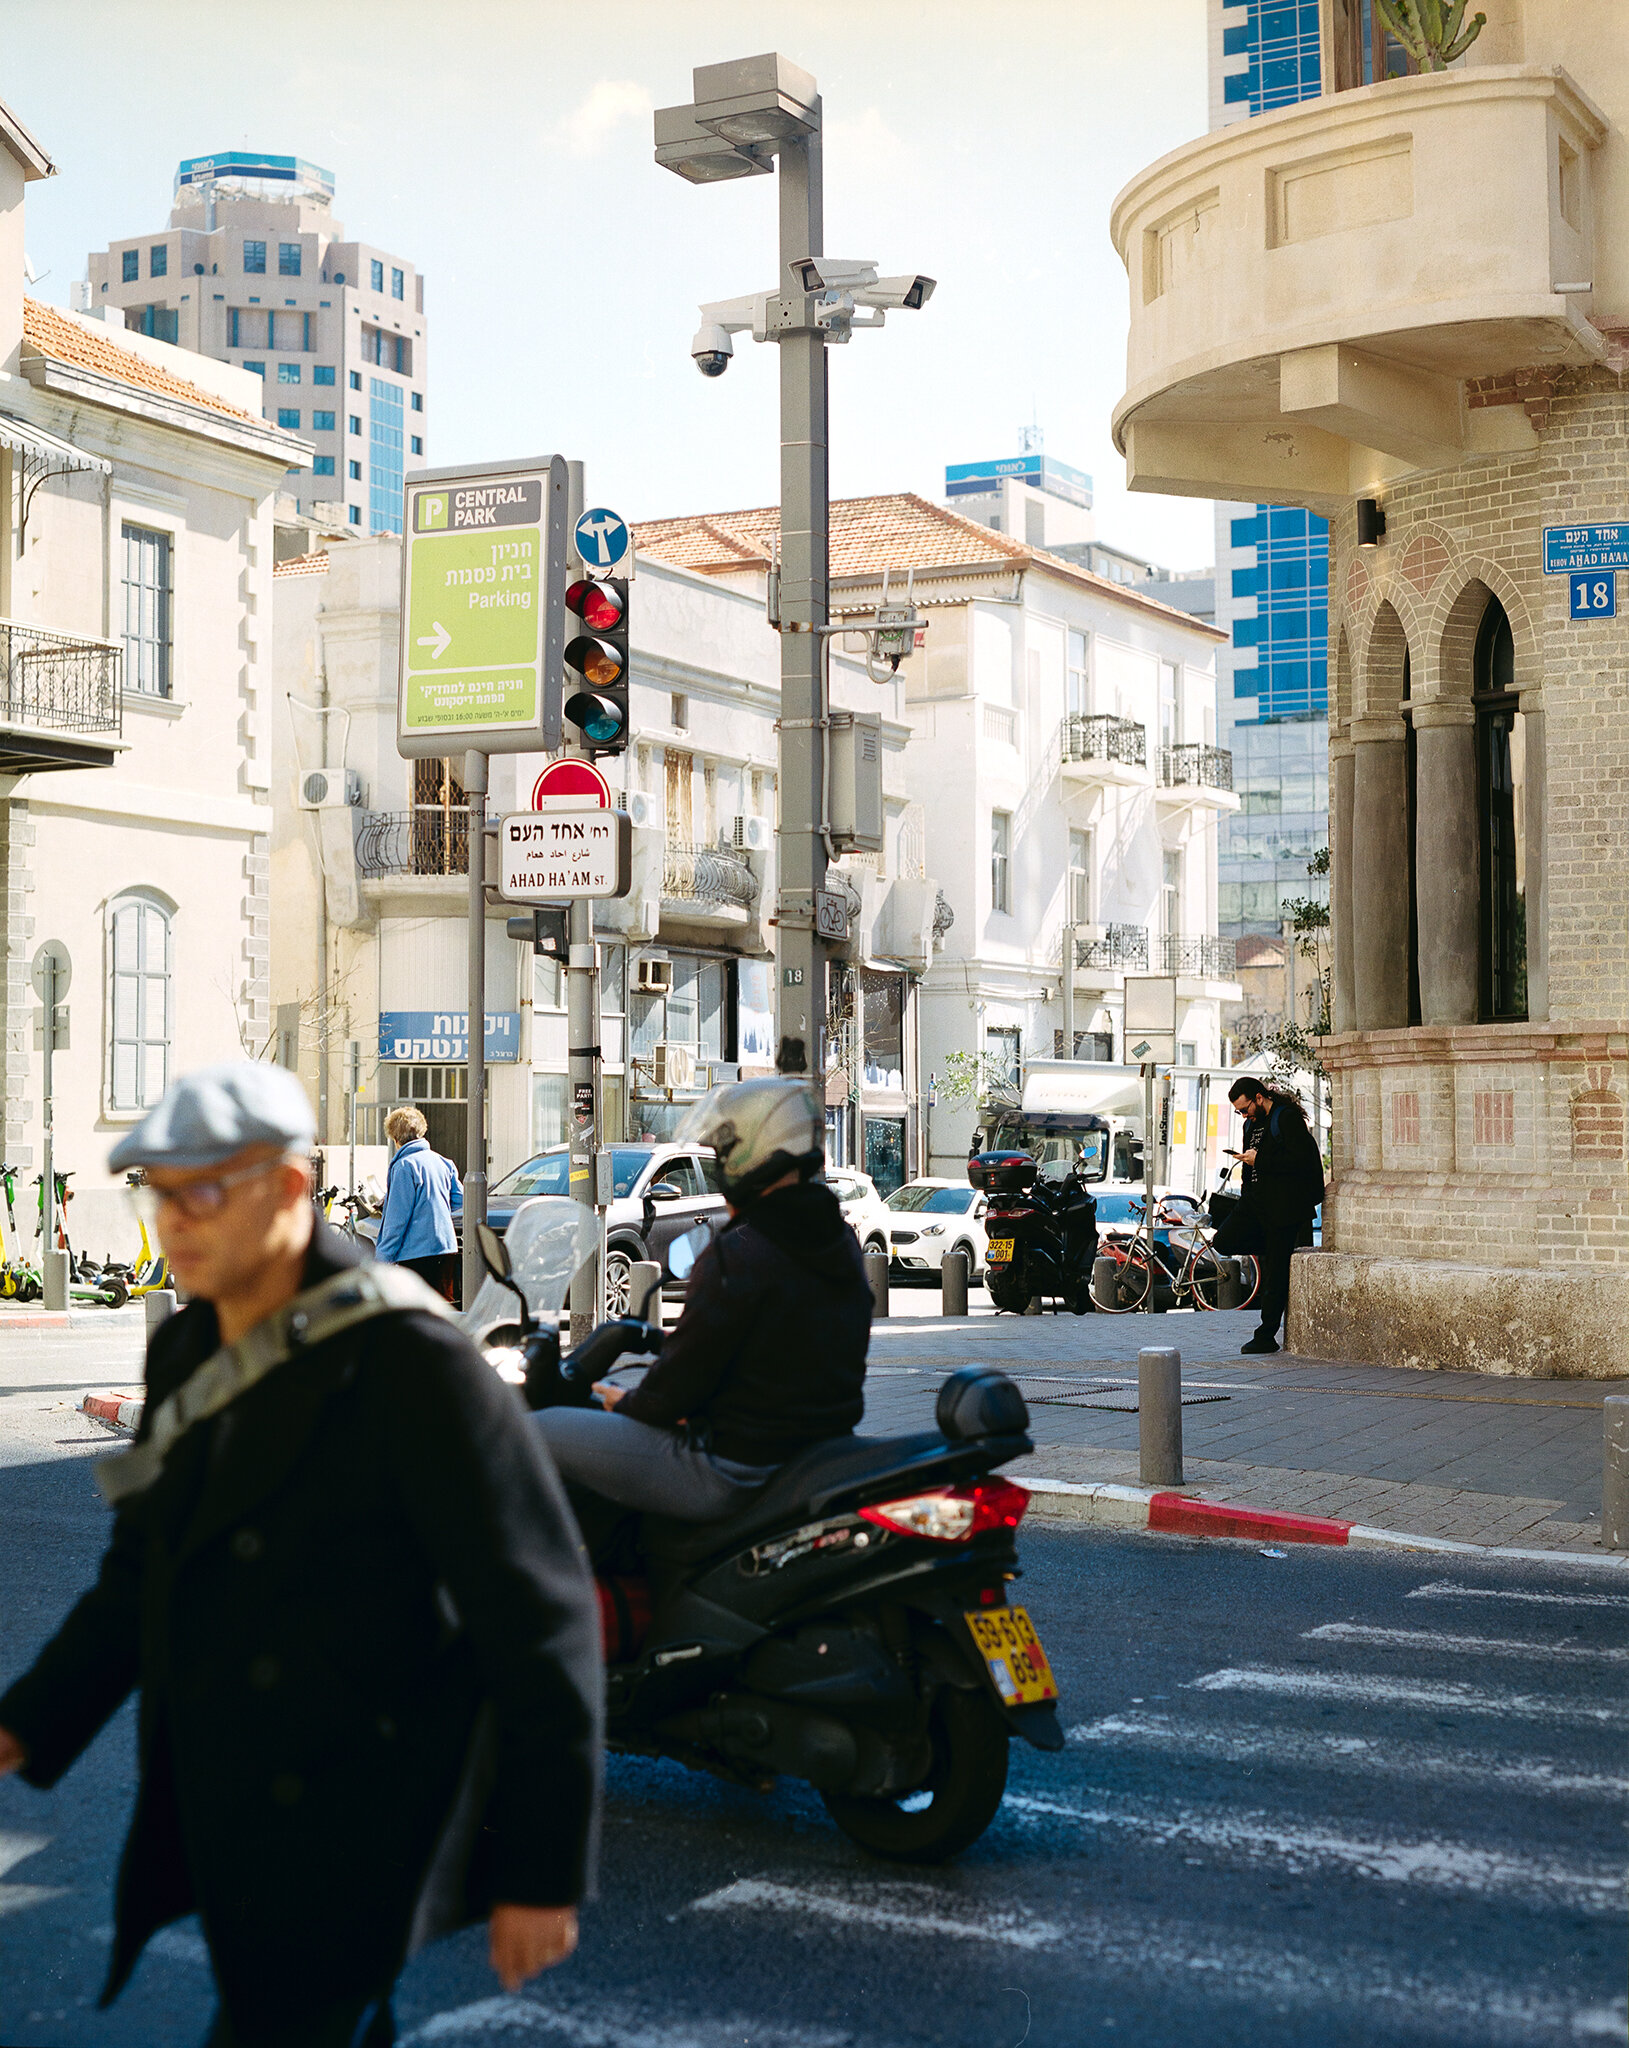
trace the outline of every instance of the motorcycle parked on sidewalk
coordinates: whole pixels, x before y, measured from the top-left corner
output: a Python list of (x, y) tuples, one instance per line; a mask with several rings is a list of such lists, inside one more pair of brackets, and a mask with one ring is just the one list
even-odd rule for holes
[(1019, 1150), (976, 1153), (967, 1163), (968, 1180), (986, 1195), (987, 1287), (995, 1308), (1022, 1314), (1032, 1299), (1059, 1302), (1077, 1316), (1092, 1311), (1091, 1278), (1098, 1240), (1095, 1200), (1074, 1168), (1058, 1179), (1041, 1178), (1036, 1160)]
[[(1032, 1448), (1020, 1389), (993, 1368), (965, 1367), (943, 1385), (932, 1431), (886, 1439), (848, 1436), (820, 1443), (788, 1462), (747, 1506), (726, 1520), (693, 1524), (651, 1514), (639, 1518), (637, 1541), (644, 1572), (601, 1575), (598, 1585), (607, 1670), (607, 1745), (620, 1752), (670, 1758), (760, 1791), (782, 1774), (810, 1783), (843, 1833), (879, 1857), (924, 1864), (952, 1857), (982, 1834), (1002, 1802), (1012, 1735), (1047, 1751), (1062, 1747), (1055, 1682), (1028, 1613), (1007, 1598), (1020, 1573), (1014, 1536), (1029, 1500), (998, 1468)], [(593, 1218), (571, 1202), (544, 1196), (518, 1210), (504, 1238), (478, 1225), (488, 1280), (463, 1322), (530, 1407), (590, 1404), (592, 1385), (624, 1360), (656, 1349), (662, 1332), (636, 1315), (603, 1324), (563, 1356), (553, 1312), (590, 1247)], [(670, 1247), (669, 1268), (683, 1279), (710, 1237), (704, 1225)]]

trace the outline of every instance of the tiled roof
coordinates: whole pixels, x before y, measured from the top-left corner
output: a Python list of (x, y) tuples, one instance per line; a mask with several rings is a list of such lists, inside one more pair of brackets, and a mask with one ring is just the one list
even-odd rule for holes
[(263, 421), (211, 392), (174, 375), (73, 320), (56, 309), (26, 297), (23, 301), (24, 348), (39, 354), (260, 427)]
[(274, 578), (324, 574), (328, 573), (330, 564), (329, 555), (326, 549), (292, 556), (276, 563), (273, 570)]
[[(1031, 547), (909, 493), (832, 502), (830, 509), (830, 574), (834, 580), (926, 569), (1016, 570), (1033, 565), (1090, 588), (1102, 596), (1148, 611), (1218, 638), (1226, 637), (1192, 616), (1041, 549)], [(633, 528), (636, 549), (675, 565), (714, 575), (768, 566), (771, 544), (779, 533), (779, 507), (769, 507), (641, 522)]]

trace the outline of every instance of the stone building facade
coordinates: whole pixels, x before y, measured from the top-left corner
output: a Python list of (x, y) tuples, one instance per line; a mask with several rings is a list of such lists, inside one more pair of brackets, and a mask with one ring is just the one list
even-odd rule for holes
[[(1114, 233), (1132, 282), (1127, 388), (1114, 423), (1135, 487), (1304, 506), (1330, 520), (1329, 653), (1334, 1030), (1322, 1049), (1334, 1089), (1334, 1159), (1321, 1248), (1295, 1260), (1289, 1337), (1301, 1352), (1539, 1376), (1629, 1373), (1629, 1181), (1624, 1168), (1629, 1097), (1629, 862), (1624, 837), (1629, 620), (1618, 615), (1619, 586), (1629, 538), (1629, 237), (1629, 168), (1623, 147), (1629, 72), (1617, 10), (1601, 0), (1486, 0), (1486, 25), (1463, 59), (1445, 71), (1388, 79), (1351, 63), (1349, 8), (1324, 0), (1320, 95), (1186, 145), (1139, 175), (1115, 203)], [(1588, 586), (1575, 594), (1564, 551), (1572, 545)]]

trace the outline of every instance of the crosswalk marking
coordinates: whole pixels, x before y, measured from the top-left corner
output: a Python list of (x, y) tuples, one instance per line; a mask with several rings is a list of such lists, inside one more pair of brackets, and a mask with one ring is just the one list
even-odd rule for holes
[(1434, 1631), (1405, 1630), (1336, 1621), (1303, 1632), (1303, 1640), (1340, 1642), (1407, 1649), (1433, 1655), (1473, 1655), (1483, 1657), (1526, 1658), (1629, 1665), (1629, 1648), (1549, 1643), (1440, 1634)]
[(1433, 1682), (1271, 1668), (1227, 1667), (1188, 1682), (1188, 1689), (1215, 1692), (1234, 1691), (1347, 1702), (1359, 1707), (1410, 1707), (1582, 1724), (1614, 1729), (1629, 1729), (1629, 1709), (1533, 1694), (1499, 1693), (1456, 1682)]
[(1533, 1590), (1467, 1586), (1450, 1581), (1434, 1581), (1416, 1588), (1407, 1595), (1407, 1599), (1444, 1598), (1469, 1599), (1488, 1599), (1568, 1607), (1596, 1608), (1629, 1611), (1629, 1595), (1592, 1593), (1563, 1593)]
[(1251, 1724), (1211, 1727), (1162, 1715), (1125, 1714), (1071, 1727), (1065, 1733), (1069, 1744), (1146, 1749), (1230, 1763), (1247, 1763), (1259, 1758), (1275, 1770), (1291, 1767), (1502, 1786), (1513, 1791), (1552, 1796), (1629, 1797), (1629, 1776), (1580, 1771), (1550, 1760), (1531, 1759), (1500, 1764), (1481, 1753), (1419, 1743), (1401, 1745), (1372, 1737), (1297, 1732), (1278, 1726)]
[(765, 1909), (821, 1917), (845, 1925), (889, 1932), (988, 1942), (1030, 1950), (1054, 1947), (1066, 1938), (1062, 1928), (1024, 1913), (985, 1913), (976, 1919), (953, 1916), (942, 1910), (942, 1894), (929, 1888), (888, 1885), (834, 1889), (750, 1879), (736, 1882), (692, 1902), (691, 1911)]
[(1168, 1809), (1139, 1811), (1130, 1801), (1120, 1807), (1078, 1808), (1056, 1801), (1009, 1794), (1002, 1805), (1023, 1820), (1064, 1819), (1095, 1827), (1110, 1827), (1175, 1847), (1192, 1846), (1297, 1869), (1335, 1868), (1369, 1880), (1470, 1893), (1539, 1896), (1580, 1909), (1616, 1913), (1622, 1911), (1623, 1879), (1618, 1869), (1585, 1870), (1526, 1854), (1511, 1854), (1449, 1841), (1347, 1836), (1328, 1828), (1278, 1822), (1263, 1814), (1202, 1814)]
[[(48, 1900), (65, 1895), (66, 1887), (23, 1883), (0, 1883), (0, 1917), (24, 1911)], [(49, 1845), (51, 1837), (0, 1832), (0, 1877)]]
[(399, 2036), (401, 2048), (429, 2048), (429, 2044), (502, 2037), (522, 2032), (569, 2044), (569, 2048), (723, 2048), (723, 2044), (749, 2043), (751, 2048), (857, 2048), (856, 2037), (846, 2030), (763, 2023), (760, 2019), (723, 2015), (696, 2021), (651, 2018), (649, 2013), (597, 1998), (591, 2011), (556, 2007), (524, 1995), (494, 1995), (439, 2014)]

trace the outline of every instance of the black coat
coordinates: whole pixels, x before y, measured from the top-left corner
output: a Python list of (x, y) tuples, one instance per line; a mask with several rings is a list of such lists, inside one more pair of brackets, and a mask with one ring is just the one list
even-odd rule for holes
[(720, 1456), (753, 1465), (779, 1465), (816, 1441), (849, 1433), (861, 1419), (872, 1300), (858, 1243), (829, 1187), (807, 1182), (762, 1198), (733, 1220), (697, 1262), (688, 1286), (684, 1314), (640, 1386), (621, 1400), (617, 1414), (670, 1428), (684, 1421)]
[(1315, 1211), (1325, 1196), (1322, 1165), (1317, 1143), (1304, 1119), (1291, 1108), (1279, 1103), (1267, 1118), (1252, 1121), (1247, 1132), (1245, 1149), (1255, 1147), (1255, 1162), (1244, 1170), (1244, 1208), (1265, 1228), (1301, 1232), (1309, 1228)]
[[(426, 1313), (377, 1318), (293, 1357), (175, 1444), (159, 1478), (118, 1512), (100, 1575), (26, 1674), (0, 1700), (0, 1719), (28, 1748), (27, 1779), (48, 1787), (65, 1772), (135, 1685), (141, 1687), (138, 1799), (119, 1874), (114, 1949), (103, 2003), (116, 1996), (153, 1931), (193, 1909), (202, 1916), (226, 2010), (242, 2029), (290, 2023), (335, 2001), (386, 1987), (412, 1946), (503, 1901), (550, 1906), (576, 1902), (588, 1882), (598, 1807), (600, 1657), (594, 1593), (556, 1474), (514, 1396), (450, 1323)], [(197, 1302), (163, 1325), (148, 1348), (146, 1414), (218, 1346), (214, 1309)], [(342, 1237), (321, 1225), (306, 1268), (307, 1286), (354, 1260)]]

